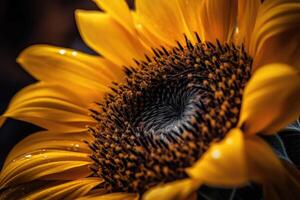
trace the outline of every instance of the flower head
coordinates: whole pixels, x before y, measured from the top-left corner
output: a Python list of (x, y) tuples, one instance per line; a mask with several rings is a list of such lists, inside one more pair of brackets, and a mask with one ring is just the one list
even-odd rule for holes
[(240, 187), (254, 181), (263, 186), (266, 198), (296, 198), (300, 190), (299, 173), (292, 165), (278, 159), (269, 146), (257, 135), (262, 134), (273, 134), (294, 120), (300, 113), (300, 103), (299, 42), (300, 2), (293, 0), (246, 1), (204, 0), (200, 1), (188, 0), (164, 1), (154, 0), (136, 0), (136, 10), (130, 10), (124, 0), (94, 0), (105, 11), (76, 11), (77, 25), (85, 42), (102, 56), (93, 56), (69, 49), (38, 45), (30, 47), (21, 53), (17, 61), (40, 82), (22, 89), (12, 100), (7, 110), (2, 116), (2, 122), (8, 117), (30, 122), (45, 129), (26, 138), (15, 146), (7, 158), (0, 175), (0, 198), (16, 198), (16, 191), (21, 191), (24, 197), (30, 199), (72, 199), (77, 198), (96, 199), (186, 199), (195, 197), (197, 191), (203, 184), (224, 187)]

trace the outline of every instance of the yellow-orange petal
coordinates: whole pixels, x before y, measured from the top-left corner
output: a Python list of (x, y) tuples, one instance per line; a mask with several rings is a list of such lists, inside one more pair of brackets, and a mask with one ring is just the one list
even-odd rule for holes
[(151, 47), (153, 48), (162, 46), (162, 45), (167, 48), (172, 46), (170, 46), (152, 33), (147, 27), (143, 25), (141, 20), (136, 12), (137, 11), (132, 11), (133, 21), (134, 19), (134, 24), (137, 36), (140, 40), (143, 43), (151, 49)]
[(196, 179), (208, 185), (225, 186), (230, 186), (234, 187), (246, 184), (248, 181), (247, 168), (247, 164), (245, 159), (245, 155), (244, 138), (243, 133), (238, 129), (232, 129), (227, 135), (225, 139), (218, 143), (212, 144), (208, 151), (190, 168), (187, 169), (187, 172), (192, 179)]
[(13, 186), (3, 190), (1, 190), (0, 197), (1, 200), (7, 200), (5, 199), (12, 200), (12, 199), (17, 200), (21, 198), (19, 197), (23, 197), (27, 195), (32, 192), (48, 186), (50, 185), (52, 181), (34, 181), (32, 182), (26, 183), (15, 186)]
[(294, 168), (290, 165), (282, 164), (273, 151), (270, 146), (259, 137), (255, 135), (242, 135), (242, 132), (238, 129), (233, 129), (226, 137), (224, 140), (219, 143), (213, 144), (209, 149), (196, 164), (187, 170), (187, 171), (191, 178), (192, 179), (196, 179), (208, 185), (226, 187), (235, 187), (244, 185), (251, 181), (262, 184), (265, 193), (265, 197), (275, 196), (281, 199), (295, 199), (299, 197), (300, 187), (299, 171)]
[(230, 40), (233, 35), (236, 25), (237, 15), (237, 0), (203, 0), (201, 11), (200, 10), (201, 15), (201, 19), (203, 27), (205, 40), (215, 42), (217, 38), (222, 42), (226, 42), (230, 41)]
[(254, 0), (248, 1), (250, 0), (239, 0), (238, 5), (238, 18), (237, 20), (238, 24), (238, 28), (236, 32), (236, 38), (238, 43), (244, 43), (245, 46), (248, 52), (251, 41), (251, 36), (253, 31), (257, 16), (258, 11), (261, 4), (261, 0)]
[(6, 165), (2, 170), (0, 174), (0, 187), (1, 189), (12, 186), (39, 179), (52, 180), (65, 180), (81, 178), (86, 177), (91, 174), (89, 167), (91, 161), (89, 158), (89, 154), (85, 153), (59, 150), (40, 150), (42, 151), (31, 152), (17, 158), (11, 162)]
[(87, 153), (91, 153), (89, 146), (83, 141), (92, 141), (92, 136), (86, 132), (64, 132), (42, 131), (30, 135), (17, 144), (10, 152), (5, 161), (4, 166), (6, 166), (14, 160), (27, 154), (31, 154), (31, 153), (40, 151), (41, 152), (48, 150), (61, 150), (78, 152)]
[(190, 39), (193, 41), (193, 39), (195, 39), (194, 33), (197, 32), (200, 37), (204, 39), (204, 28), (201, 23), (201, 18), (200, 14), (201, 14), (200, 10), (201, 8), (201, 4), (203, 0), (177, 0), (183, 17), (186, 25), (191, 35)]
[(281, 62), (289, 64), (296, 67), (299, 71), (300, 67), (300, 62), (299, 58), (300, 54), (300, 7), (300, 2), (292, 0), (266, 0), (262, 5), (259, 10), (256, 23), (253, 32), (251, 42), (250, 50), (250, 54), (254, 56), (254, 61), (253, 65), (254, 69), (256, 69), (263, 65), (268, 64), (274, 62)]
[(40, 82), (35, 84), (28, 86), (15, 95), (15, 97), (11, 101), (8, 108), (2, 116), (2, 118), (9, 117), (29, 122), (37, 125), (42, 127), (46, 129), (53, 129), (57, 130), (61, 127), (66, 126), (72, 127), (76, 127), (80, 129), (84, 128), (86, 125), (95, 123), (93, 119), (88, 116), (88, 111), (85, 104), (86, 104), (84, 100), (81, 101), (82, 97), (76, 94), (68, 89), (64, 88), (59, 85), (55, 84), (49, 84)]
[(246, 134), (254, 134), (260, 132), (264, 134), (273, 134), (293, 121), (300, 115), (300, 75), (299, 71), (288, 65), (277, 63), (267, 65), (260, 68), (255, 72), (245, 88), (241, 110), (239, 126), (242, 126)]
[(135, 29), (132, 16), (129, 8), (128, 5), (125, 0), (94, 0), (95, 3), (106, 12), (111, 16), (125, 28), (132, 34), (136, 33), (135, 32)]
[(251, 139), (245, 140), (245, 156), (247, 160), (247, 164), (249, 179), (255, 182), (262, 183), (264, 190), (264, 199), (288, 199), (295, 200), (299, 198), (300, 194), (300, 178), (299, 171), (293, 167), (285, 164), (278, 159), (276, 155), (267, 143), (266, 143), (260, 138), (256, 136), (252, 136)]
[(136, 35), (133, 35), (129, 32), (111, 16), (109, 14), (96, 11), (92, 11), (76, 10), (76, 21), (81, 35), (83, 39), (88, 45), (106, 58), (110, 60), (116, 64), (120, 66), (129, 66), (134, 65), (134, 58), (138, 60), (144, 58), (144, 54), (148, 52), (144, 46), (140, 42)]
[(24, 198), (27, 199), (41, 199), (45, 200), (60, 199), (72, 200), (80, 197), (85, 195), (95, 187), (103, 182), (103, 180), (97, 178), (93, 178), (92, 177), (88, 178), (85, 178), (67, 182), (65, 183), (59, 183), (48, 186), (33, 192), (30, 194), (25, 196)]
[(98, 195), (97, 193), (90, 195), (84, 196), (78, 199), (79, 200), (139, 200), (139, 195), (134, 193), (115, 193), (103, 194), (101, 191)]
[(138, 19), (139, 17), (140, 26), (144, 27), (148, 30), (154, 35), (161, 40), (161, 46), (166, 44), (171, 46), (176, 44), (176, 40), (180, 41), (184, 41), (183, 33), (186, 33), (189, 37), (189, 32), (178, 3), (177, 1), (172, 1), (150, 0), (136, 0), (136, 12)]
[(100, 188), (96, 188), (92, 190), (85, 195), (81, 197), (76, 199), (77, 200), (90, 200), (99, 198), (99, 196), (107, 194), (108, 191), (104, 188), (98, 187)]
[[(111, 64), (104, 59), (97, 56), (92, 56), (75, 50), (45, 45), (34, 45), (22, 51), (17, 60), (23, 67), (27, 71), (35, 77), (36, 79), (47, 82), (57, 82), (61, 84), (72, 84), (74, 89), (75, 89), (77, 85), (89, 90), (96, 90), (100, 93), (107, 90), (107, 86), (114, 80), (119, 80), (122, 69)], [(86, 92), (82, 91), (84, 95)]]
[(180, 180), (160, 185), (154, 187), (149, 189), (143, 196), (142, 200), (155, 200), (159, 199), (174, 200), (188, 200), (197, 199), (197, 194), (196, 196), (195, 191), (200, 187), (201, 183), (201, 182), (195, 179), (183, 179), (185, 180)]

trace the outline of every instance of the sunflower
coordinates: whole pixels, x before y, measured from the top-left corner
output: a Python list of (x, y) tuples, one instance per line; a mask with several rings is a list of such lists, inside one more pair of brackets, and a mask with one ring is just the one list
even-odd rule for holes
[(95, 0), (96, 4), (105, 12), (76, 10), (77, 24), (83, 40), (100, 55), (90, 55), (69, 49), (43, 45), (35, 45), (24, 50), (16, 60), (39, 81), (21, 90), (12, 100), (6, 111), (1, 117), (1, 125), (8, 117), (32, 123), (43, 128), (41, 132), (33, 133), (15, 146), (7, 157), (0, 175), (0, 198), (5, 199), (130, 199), (188, 199), (197, 198), (197, 191), (202, 185), (233, 188), (255, 183), (262, 185), (265, 199), (295, 199), (300, 196), (300, 175), (298, 170), (286, 161), (280, 160), (261, 136), (274, 134), (297, 118), (300, 113), (300, 47), (300, 2), (296, 0), (200, 0), (136, 0), (134, 10), (130, 10), (124, 0)]

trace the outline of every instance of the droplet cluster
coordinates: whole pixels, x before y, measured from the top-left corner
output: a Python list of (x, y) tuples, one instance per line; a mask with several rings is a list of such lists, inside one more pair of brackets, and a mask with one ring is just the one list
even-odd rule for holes
[(232, 44), (221, 44), (218, 40), (214, 43), (202, 42), (196, 33), (197, 42), (193, 44), (187, 38), (185, 44), (178, 43), (176, 47), (169, 49), (163, 47), (154, 49), (152, 58), (147, 56), (144, 61), (136, 61), (137, 66), (125, 68), (126, 81), (119, 84), (115, 83), (112, 87), (112, 92), (107, 95), (103, 102), (99, 102), (97, 109), (91, 110), (93, 116), (98, 122), (97, 126), (89, 128), (95, 140), (89, 145), (93, 152), (91, 158), (94, 162), (91, 168), (94, 176), (98, 176), (104, 179), (106, 189), (115, 192), (135, 192), (142, 193), (151, 187), (160, 183), (168, 182), (187, 177), (184, 169), (194, 164), (208, 148), (210, 144), (223, 138), (229, 130), (237, 124), (244, 88), (250, 77), (252, 60), (247, 54), (242, 46), (236, 46)]

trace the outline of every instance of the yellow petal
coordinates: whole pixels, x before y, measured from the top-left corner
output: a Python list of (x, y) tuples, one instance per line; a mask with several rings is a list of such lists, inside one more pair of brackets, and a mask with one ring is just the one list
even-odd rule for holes
[(139, 195), (138, 194), (130, 193), (118, 193), (102, 194), (102, 192), (101, 191), (98, 195), (96, 192), (96, 194), (85, 196), (78, 199), (79, 200), (137, 200), (139, 199)]
[(134, 24), (137, 36), (138, 38), (139, 36), (140, 41), (150, 48), (151, 50), (151, 46), (153, 48), (157, 48), (161, 46), (163, 46), (166, 48), (171, 47), (166, 43), (152, 33), (146, 26), (142, 25), (142, 21), (141, 20), (136, 12), (137, 11), (132, 11), (132, 15), (134, 20)]
[(236, 33), (237, 39), (239, 43), (244, 43), (247, 49), (248, 51), (249, 49), (251, 36), (253, 31), (256, 20), (259, 7), (261, 5), (261, 1), (259, 0), (239, 0), (238, 5), (238, 32)]
[(84, 179), (80, 179), (60, 184), (55, 185), (50, 187), (49, 186), (41, 189), (30, 194), (26, 196), (25, 195), (25, 199), (42, 199), (46, 200), (61, 199), (72, 200), (79, 197), (83, 196), (95, 187), (103, 182), (101, 179), (95, 178), (86, 178)]
[(213, 144), (205, 154), (190, 168), (187, 171), (191, 178), (195, 178), (204, 183), (209, 185), (226, 186), (236, 186), (246, 184), (248, 180), (247, 172), (246, 163), (244, 156), (244, 142), (243, 133), (238, 129), (232, 129), (227, 135), (225, 139), (218, 143)]
[(268, 144), (259, 137), (255, 135), (247, 136), (242, 135), (242, 132), (238, 129), (233, 129), (226, 137), (224, 140), (219, 143), (213, 144), (205, 154), (192, 167), (187, 170), (192, 179), (196, 179), (208, 185), (227, 187), (232, 187), (241, 186), (251, 181), (262, 184), (263, 185), (266, 197), (275, 196), (280, 197), (280, 199), (294, 199), (299, 196), (300, 190), (300, 175), (298, 171), (290, 165), (286, 166), (280, 162), (276, 155)]
[[(200, 14), (201, 14), (200, 10), (201, 8), (201, 4), (203, 0), (177, 0), (182, 14), (185, 22), (191, 34), (191, 36), (193, 36), (196, 31), (200, 37), (204, 39), (203, 30), (204, 32), (204, 30), (201, 23), (201, 18)], [(195, 37), (190, 37), (190, 39), (192, 39), (196, 37), (194, 36)]]
[(179, 5), (177, 1), (172, 1), (150, 0), (136, 0), (136, 12), (140, 22), (140, 26), (144, 27), (148, 30), (154, 35), (162, 41), (161, 46), (166, 44), (171, 46), (176, 44), (176, 40), (180, 41), (184, 40), (183, 34), (185, 33), (189, 36), (187, 25), (186, 25), (181, 11)]
[(260, 132), (264, 134), (273, 134), (293, 121), (300, 115), (300, 73), (292, 67), (284, 64), (271, 64), (259, 68), (253, 75), (245, 89), (244, 93), (239, 126), (243, 126), (243, 130), (248, 134), (254, 134)]
[(96, 123), (88, 116), (87, 103), (84, 102), (87, 100), (82, 100), (82, 97), (75, 94), (71, 91), (56, 84), (46, 84), (41, 82), (28, 86), (15, 95), (15, 96), (11, 101), (5, 113), (0, 117), (9, 117), (30, 122), (47, 129), (53, 129), (57, 130), (61, 126), (71, 126), (79, 128), (83, 128), (87, 125)]
[(134, 34), (134, 25), (132, 16), (129, 9), (128, 5), (125, 0), (94, 0), (97, 5), (105, 11), (132, 34)]
[(237, 0), (204, 0), (202, 5), (201, 12), (201, 19), (204, 31), (205, 40), (215, 42), (217, 39), (223, 42), (231, 41), (230, 40), (234, 32), (236, 26), (237, 14)]
[(90, 153), (90, 149), (84, 141), (91, 141), (92, 137), (88, 132), (60, 132), (42, 131), (37, 133), (32, 134), (24, 139), (15, 146), (10, 152), (5, 161), (4, 167), (15, 159), (16, 159), (27, 154), (31, 154), (33, 152), (51, 150), (61, 150), (79, 152), (86, 153)]
[(93, 199), (97, 200), (97, 198), (100, 198), (98, 197), (104, 195), (108, 193), (108, 191), (104, 188), (99, 187), (99, 188), (96, 189), (96, 188), (92, 190), (88, 193), (85, 195), (81, 197), (76, 199), (77, 200), (93, 200)]
[(250, 139), (245, 140), (245, 147), (249, 178), (251, 180), (262, 184), (264, 188), (265, 199), (298, 199), (300, 194), (300, 179), (299, 171), (291, 166), (287, 166), (286, 164), (282, 164), (277, 157), (270, 147), (260, 137), (254, 136)]
[(45, 187), (49, 186), (50, 183), (51, 185), (50, 181), (33, 181), (33, 182), (22, 184), (15, 186), (7, 188), (8, 189), (1, 190), (0, 197), (1, 200), (7, 200), (5, 199), (12, 200), (17, 200), (21, 198), (19, 197), (23, 197), (27, 195), (33, 191), (38, 190)]
[(258, 13), (257, 20), (253, 33), (251, 41), (250, 54), (254, 56), (254, 69), (266, 64), (274, 62), (283, 62), (291, 65), (296, 67), (300, 70), (300, 62), (299, 58), (300, 54), (300, 7), (300, 2), (292, 0), (270, 0), (264, 2), (261, 7)]
[(32, 152), (17, 158), (11, 162), (2, 169), (0, 176), (0, 187), (3, 188), (39, 179), (57, 180), (58, 179), (73, 179), (85, 177), (91, 174), (89, 167), (91, 163), (89, 158), (89, 154), (85, 153), (67, 151), (59, 150), (42, 150), (40, 151)]
[(74, 50), (44, 45), (34, 45), (24, 50), (20, 55), (17, 60), (24, 68), (27, 71), (39, 80), (47, 82), (57, 82), (61, 84), (72, 84), (74, 89), (78, 85), (86, 89), (99, 91), (99, 92), (108, 90), (105, 86), (110, 84), (112, 80), (117, 80), (120, 76), (122, 69), (110, 64), (102, 58), (85, 54)]
[[(178, 0), (172, 4), (173, 8), (166, 7), (172, 11), (169, 12), (174, 12), (171, 10), (177, 10), (178, 17), (183, 19), (178, 19), (182, 24), (180, 25), (183, 31), (180, 31), (180, 34), (170, 39), (169, 36), (164, 37), (159, 33), (153, 29), (153, 25), (151, 24), (144, 23), (144, 16), (139, 17), (144, 13), (132, 11), (132, 15), (134, 19), (135, 28), (138, 36), (148, 47), (158, 47), (163, 46), (167, 48), (170, 48), (174, 46), (174, 41), (177, 40), (183, 42), (183, 33), (185, 33), (189, 38), (192, 42), (195, 38), (194, 32), (197, 32), (200, 37), (204, 39), (203, 33), (203, 29), (201, 24), (200, 15), (200, 11), (201, 5), (200, 1), (194, 0)], [(178, 8), (176, 7), (175, 3), (178, 3)], [(150, 18), (151, 21), (155, 19)], [(166, 3), (164, 2), (158, 2), (161, 3)], [(165, 18), (170, 17), (169, 15)], [(147, 8), (142, 8), (145, 9)], [(157, 25), (160, 26), (162, 25)]]
[(194, 192), (199, 188), (201, 183), (197, 180), (188, 179), (184, 179), (184, 180), (175, 181), (170, 183), (163, 184), (149, 189), (143, 196), (143, 200), (155, 200), (159, 199), (172, 200), (188, 200), (194, 199), (195, 195), (196, 196)]
[(106, 58), (119, 65), (120, 66), (129, 66), (134, 64), (134, 58), (138, 60), (144, 58), (144, 54), (148, 52), (136, 36), (127, 31), (124, 27), (108, 14), (95, 11), (90, 11), (76, 10), (76, 19), (79, 30), (83, 39), (88, 45)]

